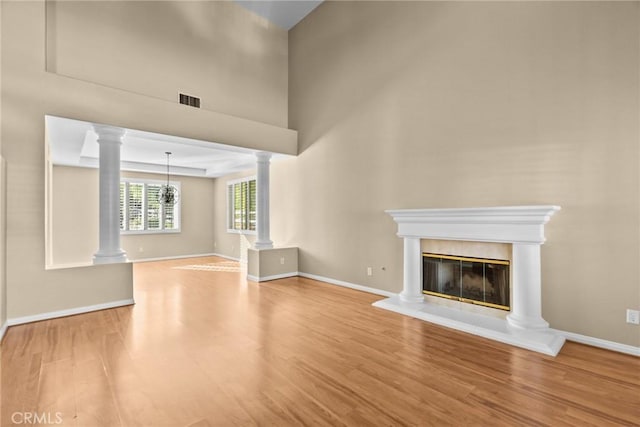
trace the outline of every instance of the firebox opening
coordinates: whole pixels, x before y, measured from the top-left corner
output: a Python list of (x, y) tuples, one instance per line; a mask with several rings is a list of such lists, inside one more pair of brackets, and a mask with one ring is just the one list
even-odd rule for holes
[(427, 253), (423, 253), (423, 293), (426, 294), (494, 308), (509, 311), (510, 307), (509, 280), (509, 260), (475, 258)]

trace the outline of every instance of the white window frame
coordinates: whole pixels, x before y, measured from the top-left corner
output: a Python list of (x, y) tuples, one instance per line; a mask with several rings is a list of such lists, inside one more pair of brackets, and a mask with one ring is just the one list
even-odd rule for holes
[[(257, 235), (257, 230), (244, 230), (232, 228), (231, 226), (233, 223), (233, 217), (232, 213), (234, 209), (233, 202), (234, 202), (233, 197), (230, 197), (230, 193), (229, 189), (235, 184), (252, 181), (256, 181), (257, 177), (255, 175), (232, 180), (228, 180), (226, 183), (226, 189), (227, 207), (226, 211), (227, 215), (226, 221), (227, 227), (227, 232), (230, 233), (248, 235)], [(257, 198), (257, 184), (256, 186), (256, 200)], [(256, 207), (256, 221), (257, 219), (257, 205)], [(247, 211), (247, 215), (249, 214)]]
[[(174, 221), (177, 227), (173, 229), (164, 229), (164, 213), (161, 206), (161, 221), (160, 219), (161, 228), (156, 230), (151, 230), (147, 229), (148, 225), (147, 196), (147, 185), (166, 185), (167, 181), (159, 180), (142, 179), (132, 178), (121, 178), (120, 183), (124, 183), (143, 184), (143, 198), (142, 202), (143, 222), (143, 230), (128, 230), (128, 214), (125, 214), (124, 216), (125, 230), (120, 230), (121, 235), (159, 234), (172, 234), (181, 232), (181, 205), (182, 201), (180, 198), (174, 207)], [(128, 192), (128, 186), (125, 184), (125, 209), (128, 213), (128, 206), (129, 201)], [(181, 183), (178, 181), (169, 181), (169, 184), (177, 188), (179, 194), (181, 194)]]

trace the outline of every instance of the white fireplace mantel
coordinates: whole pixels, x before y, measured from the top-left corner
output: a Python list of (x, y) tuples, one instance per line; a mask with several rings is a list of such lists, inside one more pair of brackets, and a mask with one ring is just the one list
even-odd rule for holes
[(398, 236), (448, 240), (519, 243), (541, 244), (545, 242), (544, 233), (544, 226), (555, 212), (560, 211), (560, 206), (511, 206), (507, 207), (437, 209), (420, 209), (390, 210), (384, 211), (390, 215), (398, 225)]
[[(471, 333), (555, 356), (563, 345), (564, 338), (551, 332), (541, 314), (541, 276), (540, 247), (545, 241), (544, 226), (560, 207), (549, 205), (475, 208), (386, 210), (398, 225), (398, 236), (404, 239), (404, 267), (403, 290), (398, 296), (376, 302), (375, 306), (384, 308)], [(425, 302), (422, 291), (422, 266), (421, 239), (428, 239), (511, 243), (512, 247), (512, 279), (511, 288), (512, 298), (511, 311), (506, 321)]]

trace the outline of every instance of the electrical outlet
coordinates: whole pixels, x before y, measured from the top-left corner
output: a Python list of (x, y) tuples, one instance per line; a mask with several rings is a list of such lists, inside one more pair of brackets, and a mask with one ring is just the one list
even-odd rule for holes
[(285, 263), (285, 257), (281, 257), (280, 262), (281, 265), (284, 265)]
[(367, 276), (372, 276), (372, 267), (367, 267)]
[(626, 316), (626, 322), (632, 324), (636, 324), (636, 325), (640, 324), (640, 311), (638, 310), (627, 309)]
[(144, 248), (143, 247), (139, 247), (139, 249), (138, 249), (140, 253), (144, 252)]
[(214, 242), (214, 248), (217, 248), (217, 242)]

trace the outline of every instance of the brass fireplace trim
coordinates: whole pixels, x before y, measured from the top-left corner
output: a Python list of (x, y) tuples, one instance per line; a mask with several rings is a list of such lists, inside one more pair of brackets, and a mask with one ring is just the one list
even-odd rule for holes
[(477, 262), (481, 262), (491, 264), (510, 265), (510, 261), (506, 260), (490, 259), (480, 258), (466, 257), (450, 255), (433, 254), (431, 253), (423, 252), (422, 257), (437, 258), (455, 260)]
[[(508, 306), (470, 299), (431, 291), (422, 290), (422, 293), (428, 295), (472, 304), (506, 311), (510, 311), (510, 307)], [(434, 258), (475, 262), (481, 262), (487, 264), (497, 264), (510, 266), (510, 261), (506, 260), (490, 259), (477, 258), (449, 255), (435, 254), (423, 252), (422, 255), (423, 258)]]

